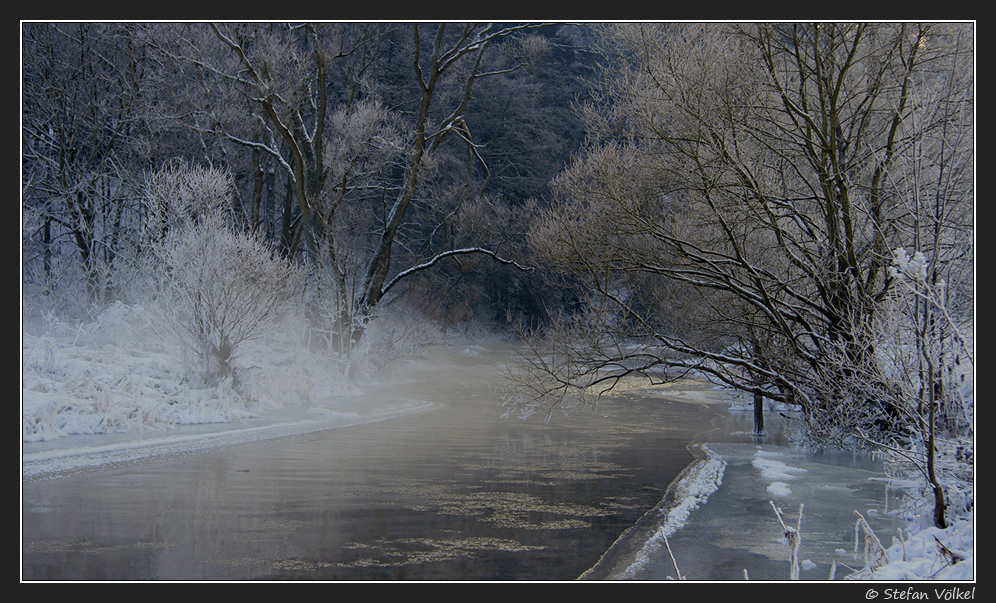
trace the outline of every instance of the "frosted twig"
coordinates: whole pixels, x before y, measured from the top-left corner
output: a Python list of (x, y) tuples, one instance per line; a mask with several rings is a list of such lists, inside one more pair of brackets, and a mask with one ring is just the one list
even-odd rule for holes
[(801, 541), (801, 523), (804, 505), (800, 504), (797, 526), (794, 528), (787, 527), (782, 518), (781, 512), (774, 503), (773, 501), (769, 501), (783, 530), (783, 533), (790, 546), (790, 580), (799, 580), (799, 565), (798, 552)]
[[(865, 560), (866, 566), (873, 570), (882, 565), (882, 561), (886, 558), (886, 551), (881, 542), (864, 518), (859, 512), (853, 511), (858, 518), (855, 528), (855, 552), (857, 552), (858, 546), (858, 532), (859, 528), (865, 532)], [(875, 554), (875, 559), (871, 560), (870, 555), (873, 551)]]
[(952, 565), (964, 559), (964, 557), (959, 554), (952, 551), (946, 546), (934, 535), (934, 538), (941, 553), (949, 564)]
[(685, 579), (681, 574), (679, 570), (674, 556), (670, 548), (668, 540), (662, 528), (661, 533), (664, 543), (675, 571), (676, 576), (678, 580), (683, 580)]

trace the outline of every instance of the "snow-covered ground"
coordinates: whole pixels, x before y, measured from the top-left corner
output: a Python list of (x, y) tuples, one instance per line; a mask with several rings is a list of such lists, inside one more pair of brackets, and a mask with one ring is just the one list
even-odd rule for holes
[[(41, 479), (72, 471), (128, 462), (156, 455), (193, 453), (204, 448), (255, 441), (314, 430), (339, 428), (433, 408), (431, 402), (373, 399), (342, 375), (348, 369), (321, 355), (311, 355), (294, 339), (270, 339), (264, 348), (248, 348), (240, 360), (242, 383), (236, 389), (230, 382), (206, 389), (187, 377), (182, 350), (158, 334), (156, 317), (137, 307), (118, 304), (107, 310), (93, 323), (76, 327), (53, 321), (34, 331), (22, 328), (21, 359), (22, 478)], [(974, 580), (974, 504), (969, 504), (944, 531), (928, 526), (881, 545), (885, 553), (846, 578), (874, 580)], [(672, 528), (679, 529), (688, 515), (705, 503), (722, 482), (723, 459), (710, 457), (698, 470), (686, 472)], [(770, 479), (769, 493), (776, 497), (790, 487), (793, 467), (768, 458), (757, 458), (761, 479)], [(974, 501), (974, 485), (968, 479), (957, 487), (960, 499)], [(910, 481), (911, 492), (923, 485)]]
[[(118, 303), (105, 310), (95, 322), (73, 326), (52, 320), (37, 332), (22, 328), (22, 443), (52, 442), (70, 436), (101, 434), (161, 436), (182, 425), (223, 425), (229, 429), (250, 420), (254, 426), (265, 420), (308, 413), (308, 419), (356, 421), (358, 414), (376, 414), (397, 409), (372, 407), (370, 398), (362, 400), (362, 383), (384, 376), (344, 365), (326, 355), (309, 353), (290, 330), (261, 342), (249, 342), (236, 362), (238, 385), (228, 381), (207, 388), (200, 383), (184, 349), (160, 331), (159, 318), (142, 308)], [(351, 381), (343, 376), (348, 369), (355, 376)]]

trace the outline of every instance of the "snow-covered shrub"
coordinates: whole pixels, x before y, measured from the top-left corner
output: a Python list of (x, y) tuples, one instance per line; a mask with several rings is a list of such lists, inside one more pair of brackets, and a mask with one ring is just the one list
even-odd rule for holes
[[(942, 528), (948, 517), (972, 507), (972, 493), (965, 494), (961, 484), (970, 483), (973, 477), (954, 474), (974, 455), (974, 429), (973, 390), (974, 354), (971, 343), (972, 317), (958, 317), (951, 310), (946, 284), (921, 251), (910, 254), (900, 247), (895, 252), (890, 272), (895, 284), (889, 297), (884, 299), (875, 313), (855, 322), (847, 336), (828, 346), (822, 365), (828, 367), (819, 397), (822, 403), (807, 419), (812, 441), (839, 443), (849, 446), (871, 445), (887, 454), (897, 473), (921, 480), (934, 498), (934, 522)], [(851, 341), (863, 342), (863, 356), (856, 358)], [(947, 461), (957, 453), (964, 457), (956, 463)]]
[(167, 327), (195, 356), (206, 384), (213, 385), (235, 376), (232, 366), (242, 343), (262, 335), (272, 328), (288, 301), (297, 293), (300, 281), (297, 271), (288, 261), (277, 256), (257, 234), (239, 231), (227, 215), (234, 189), (231, 174), (224, 170), (172, 163), (149, 176), (146, 188), (146, 202), (149, 212), (147, 235), (155, 257), (151, 276)]
[(146, 179), (144, 200), (147, 211), (146, 229), (152, 240), (157, 240), (174, 230), (181, 230), (196, 222), (199, 216), (223, 213), (230, 204), (235, 189), (233, 177), (227, 170), (189, 165), (176, 160), (166, 164)]
[(353, 377), (370, 376), (387, 371), (401, 362), (422, 357), (427, 346), (438, 343), (444, 339), (443, 328), (414, 309), (402, 305), (387, 311), (378, 312), (371, 320), (365, 335), (351, 361), (351, 372)]
[(167, 326), (195, 355), (202, 364), (202, 373), (207, 383), (214, 384), (223, 379), (233, 377), (233, 362), (238, 355), (240, 344), (269, 332), (282, 315), (286, 303), (298, 292), (299, 276), (291, 264), (276, 255), (254, 234), (234, 231), (218, 214), (208, 214), (184, 229), (167, 234), (157, 245), (160, 267), (161, 301)]

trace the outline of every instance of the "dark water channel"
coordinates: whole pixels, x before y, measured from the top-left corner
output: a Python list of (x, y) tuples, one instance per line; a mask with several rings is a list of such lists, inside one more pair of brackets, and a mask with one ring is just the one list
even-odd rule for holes
[(503, 418), (485, 375), (494, 375), (487, 359), (454, 359), (418, 382), (399, 386), (383, 395), (438, 402), (441, 408), (397, 419), (216, 450), (112, 471), (22, 484), (22, 580), (573, 580), (595, 564), (620, 535), (660, 501), (668, 484), (693, 458), (686, 445), (723, 416), (723, 409), (636, 394), (604, 399), (596, 411), (555, 417), (546, 424), (539, 415), (526, 420)]

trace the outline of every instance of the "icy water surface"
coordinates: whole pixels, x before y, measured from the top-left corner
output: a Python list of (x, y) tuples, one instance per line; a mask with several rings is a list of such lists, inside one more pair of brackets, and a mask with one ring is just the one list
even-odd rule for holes
[(111, 471), (22, 484), (22, 580), (573, 580), (595, 564), (621, 534), (661, 500), (668, 483), (694, 459), (686, 447), (696, 433), (711, 429), (724, 412), (721, 407), (682, 403), (636, 393), (603, 400), (596, 412), (525, 420), (504, 418), (490, 389), (495, 358), (454, 358), (419, 381), (377, 394), (436, 402), (438, 409), (381, 422), (208, 451)]

